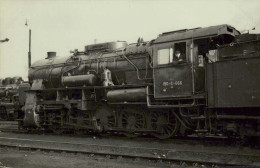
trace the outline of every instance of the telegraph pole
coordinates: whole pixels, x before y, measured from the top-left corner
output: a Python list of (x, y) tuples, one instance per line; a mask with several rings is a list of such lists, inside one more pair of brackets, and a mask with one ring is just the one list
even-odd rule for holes
[[(30, 69), (31, 65), (31, 29), (29, 29), (29, 45), (28, 58), (28, 66)], [(28, 26), (27, 19), (26, 20), (25, 26)]]
[(29, 29), (29, 46), (28, 59), (28, 66), (30, 69), (31, 65), (31, 29)]

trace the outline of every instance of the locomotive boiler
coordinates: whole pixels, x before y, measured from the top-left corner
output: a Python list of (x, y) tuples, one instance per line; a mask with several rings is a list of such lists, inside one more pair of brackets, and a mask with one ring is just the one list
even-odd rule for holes
[(260, 104), (259, 53), (259, 35), (247, 34), (242, 34), (234, 28), (228, 25), (219, 25), (204, 28), (186, 29), (163, 33), (155, 39), (148, 42), (139, 41), (135, 44), (131, 44), (121, 41), (87, 45), (84, 51), (75, 50), (72, 55), (65, 57), (56, 57), (56, 53), (49, 52), (47, 58), (33, 63), (29, 71), (29, 82), (32, 88), (26, 92), (25, 111), (22, 126), (28, 129), (37, 128), (52, 130), (58, 134), (68, 130), (86, 134), (90, 130), (104, 133), (111, 132), (119, 132), (132, 137), (144, 134), (151, 134), (162, 139), (168, 138), (180, 134), (185, 135), (189, 134), (210, 135), (224, 134), (230, 136), (259, 136), (259, 108)]

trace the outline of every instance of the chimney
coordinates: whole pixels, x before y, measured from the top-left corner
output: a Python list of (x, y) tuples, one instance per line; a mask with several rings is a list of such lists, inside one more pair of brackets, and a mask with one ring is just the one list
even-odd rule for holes
[(50, 59), (56, 57), (56, 52), (47, 52), (47, 58), (45, 59)]

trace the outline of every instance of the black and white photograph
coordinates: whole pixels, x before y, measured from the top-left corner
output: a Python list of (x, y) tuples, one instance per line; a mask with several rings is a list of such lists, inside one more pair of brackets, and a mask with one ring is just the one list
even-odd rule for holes
[(0, 0), (0, 168), (223, 168), (260, 168), (260, 0), (254, 0), (46, 0)]

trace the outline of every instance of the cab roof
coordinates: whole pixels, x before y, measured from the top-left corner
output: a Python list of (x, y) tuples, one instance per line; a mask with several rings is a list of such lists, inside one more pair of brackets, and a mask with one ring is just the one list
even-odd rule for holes
[(194, 39), (210, 37), (218, 36), (224, 34), (228, 34), (233, 36), (238, 35), (241, 33), (233, 27), (229, 25), (225, 24), (221, 25), (213, 26), (203, 28), (185, 29), (169, 32), (161, 33), (157, 39), (156, 38), (154, 43), (161, 43), (173, 41), (178, 41), (188, 39)]

